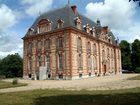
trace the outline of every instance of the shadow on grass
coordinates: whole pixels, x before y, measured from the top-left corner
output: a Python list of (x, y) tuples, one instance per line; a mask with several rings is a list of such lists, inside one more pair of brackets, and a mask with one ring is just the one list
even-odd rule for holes
[(125, 93), (123, 94), (105, 94), (107, 95), (100, 94), (92, 95), (88, 94), (90, 95), (85, 94), (79, 95), (69, 95), (71, 94), (65, 95), (51, 96), (39, 97), (35, 99), (34, 104), (37, 105), (140, 105), (140, 93)]

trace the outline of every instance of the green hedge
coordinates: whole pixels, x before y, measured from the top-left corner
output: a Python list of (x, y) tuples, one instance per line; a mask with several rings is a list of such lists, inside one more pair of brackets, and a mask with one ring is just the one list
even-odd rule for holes
[(140, 67), (138, 67), (135, 69), (135, 73), (140, 73)]

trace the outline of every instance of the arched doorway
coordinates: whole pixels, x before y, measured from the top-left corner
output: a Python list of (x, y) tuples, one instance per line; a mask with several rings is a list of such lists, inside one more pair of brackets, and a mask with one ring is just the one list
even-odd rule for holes
[(106, 73), (106, 64), (104, 64), (103, 67), (103, 75), (107, 74)]

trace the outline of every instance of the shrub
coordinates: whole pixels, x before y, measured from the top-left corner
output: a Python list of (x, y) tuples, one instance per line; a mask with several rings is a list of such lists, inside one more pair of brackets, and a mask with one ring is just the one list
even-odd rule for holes
[(136, 73), (140, 73), (140, 67), (136, 67), (135, 72)]
[(7, 77), (3, 75), (0, 75), (0, 80), (3, 79), (5, 79)]
[(18, 84), (18, 79), (16, 78), (14, 78), (12, 82), (13, 86), (14, 85)]

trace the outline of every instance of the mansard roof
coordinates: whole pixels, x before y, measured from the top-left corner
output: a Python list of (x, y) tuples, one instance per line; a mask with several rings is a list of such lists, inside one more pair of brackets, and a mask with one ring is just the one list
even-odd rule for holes
[(66, 27), (71, 26), (76, 27), (75, 24), (74, 20), (76, 17), (80, 17), (82, 21), (82, 26), (87, 24), (88, 23), (91, 25), (89, 26), (94, 26), (97, 24), (86, 17), (82, 15), (77, 11), (75, 15), (73, 11), (71, 8), (72, 7), (66, 6), (63, 7), (59, 9), (55, 10), (45, 13), (38, 17), (36, 21), (35, 21), (31, 27), (34, 28), (36, 27), (38, 22), (43, 19), (50, 19), (48, 20), (52, 21), (52, 30), (56, 29), (57, 25), (57, 20), (62, 19), (64, 22), (64, 27)]
[[(54, 30), (57, 29), (58, 21), (60, 19), (64, 21), (64, 23), (63, 27), (67, 27), (71, 26), (76, 28), (75, 21), (73, 20), (77, 17), (79, 17), (81, 20), (82, 31), (85, 31), (83, 27), (84, 25), (89, 24), (89, 25), (92, 29), (92, 27), (97, 27), (95, 28), (101, 30), (102, 28), (102, 26), (98, 26), (97, 23), (96, 23), (88, 18), (84, 16), (81, 14), (76, 10), (76, 13), (74, 13), (74, 12), (70, 6), (67, 5), (63, 7), (49, 12), (44, 13), (38, 17), (31, 27), (29, 28), (34, 30), (34, 34), (38, 33), (37, 32), (37, 26), (40, 20), (41, 21), (42, 19), (46, 19), (51, 21), (52, 23), (52, 29), (50, 30)], [(108, 34), (108, 35), (112, 37), (113, 41), (112, 39), (113, 43), (115, 42), (115, 38), (112, 32), (110, 30)], [(97, 37), (99, 37), (98, 35)]]

